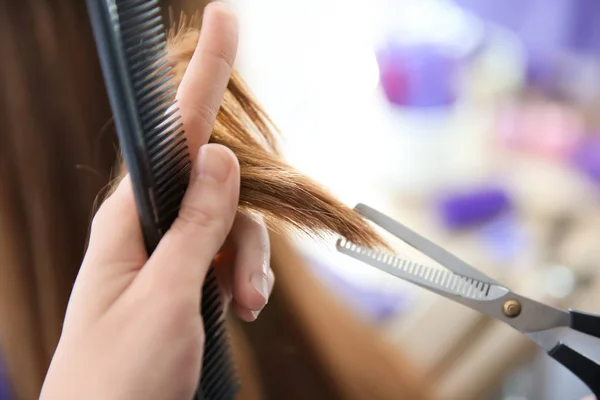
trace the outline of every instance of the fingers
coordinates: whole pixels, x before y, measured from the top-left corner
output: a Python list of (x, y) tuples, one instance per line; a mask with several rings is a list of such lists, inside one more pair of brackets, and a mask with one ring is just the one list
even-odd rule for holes
[[(126, 175), (112, 195), (103, 203), (94, 217), (92, 224), (89, 245), (85, 259), (101, 266), (99, 270), (106, 273), (110, 272), (119, 273), (119, 268), (105, 269), (103, 265), (112, 264), (128, 267), (134, 265), (140, 268), (145, 261), (146, 253), (139, 219), (135, 203), (130, 177)], [(91, 262), (86, 262), (82, 268), (86, 267)]]
[[(237, 302), (236, 299), (233, 299), (232, 304), (232, 308), (238, 317), (247, 322), (252, 322), (257, 319), (264, 306), (259, 310), (253, 310)], [(274, 286), (275, 278), (273, 272), (270, 267), (268, 270), (268, 293), (268, 297), (270, 297)]]
[[(88, 251), (78, 279), (84, 292), (90, 287), (105, 287), (108, 278), (114, 280), (120, 288), (125, 288), (140, 275), (165, 278), (166, 285), (175, 285), (179, 291), (186, 284), (194, 288), (193, 293), (198, 296), (208, 265), (229, 231), (234, 217), (239, 195), (239, 166), (235, 157), (229, 150), (211, 145), (204, 149), (194, 170), (194, 175), (179, 216), (173, 227), (164, 237), (148, 264), (144, 266), (147, 256), (129, 177), (123, 180), (116, 191), (102, 206), (94, 219)], [(207, 143), (229, 80), (236, 54), (238, 29), (235, 15), (229, 7), (221, 3), (212, 3), (205, 9), (203, 25), (198, 45), (181, 83), (177, 95), (192, 158), (198, 159), (198, 148)]]
[(202, 145), (193, 171), (189, 186), (183, 201), (177, 218), (169, 230), (164, 236), (140, 275), (152, 278), (153, 282), (165, 287), (171, 295), (180, 294), (190, 299), (196, 306), (200, 304), (201, 288), (207, 271), (215, 255), (223, 244), (231, 228), (236, 212), (239, 195), (240, 178), (239, 167), (236, 157), (230, 150), (223, 146), (215, 144)]
[(270, 245), (268, 231), (262, 219), (258, 216), (238, 212), (230, 235), (230, 239), (236, 254), (233, 267), (232, 282), (231, 286), (233, 298), (232, 306), (237, 315), (244, 320), (249, 321), (255, 320), (259, 313), (267, 303), (272, 290), (275, 279), (270, 267)]
[(194, 158), (199, 147), (208, 142), (211, 132), (231, 74), (236, 55), (238, 43), (238, 30), (237, 19), (231, 8), (223, 3), (213, 2), (206, 6), (199, 40), (194, 54), (189, 64), (178, 90), (177, 97), (186, 131), (192, 157)]
[[(95, 216), (92, 223), (89, 245), (70, 298), (80, 298), (76, 303), (85, 308), (78, 318), (89, 318), (106, 310), (115, 299), (134, 281), (135, 277), (146, 261), (147, 256), (131, 183), (128, 174), (120, 183), (115, 191), (101, 206)], [(70, 313), (78, 313), (73, 306), (69, 306)]]

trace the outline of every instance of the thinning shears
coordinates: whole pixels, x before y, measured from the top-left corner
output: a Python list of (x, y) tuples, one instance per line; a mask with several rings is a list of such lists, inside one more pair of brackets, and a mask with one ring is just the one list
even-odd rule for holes
[(600, 339), (600, 316), (571, 310), (564, 310), (541, 303), (514, 293), (508, 288), (469, 265), (449, 252), (384, 214), (364, 204), (359, 204), (354, 208), (361, 215), (446, 268), (442, 270), (404, 259), (396, 255), (360, 246), (342, 238), (338, 239), (336, 246), (338, 251), (390, 274), (417, 285), (506, 323), (527, 336), (545, 350), (548, 355), (568, 369), (590, 388), (596, 398), (600, 399), (600, 365), (561, 341), (556, 328), (568, 328)]

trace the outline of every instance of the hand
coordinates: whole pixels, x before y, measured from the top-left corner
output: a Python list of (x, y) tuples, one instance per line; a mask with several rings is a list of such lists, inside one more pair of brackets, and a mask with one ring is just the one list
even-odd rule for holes
[(204, 337), (203, 324), (200, 314), (201, 290), (207, 271), (213, 262), (228, 299), (232, 301), (234, 310), (243, 320), (252, 321), (264, 306), (271, 291), (274, 279), (269, 266), (269, 244), (266, 228), (260, 220), (249, 215), (236, 213), (240, 183), (239, 165), (233, 153), (225, 147), (207, 144), (218, 109), (228, 81), (237, 46), (237, 25), (233, 13), (222, 4), (214, 3), (206, 8), (200, 40), (177, 95), (195, 159), (189, 186), (178, 217), (149, 259), (145, 251), (130, 180), (126, 177), (98, 211), (92, 224), (90, 243), (71, 295), (61, 337), (41, 392), (41, 400), (96, 399), (188, 399), (193, 397), (200, 373)]

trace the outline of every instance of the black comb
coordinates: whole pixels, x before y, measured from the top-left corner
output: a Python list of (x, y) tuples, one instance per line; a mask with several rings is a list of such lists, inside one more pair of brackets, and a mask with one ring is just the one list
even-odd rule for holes
[[(123, 156), (130, 175), (141, 225), (148, 254), (153, 252), (162, 236), (169, 228), (176, 217), (189, 181), (191, 163), (183, 128), (174, 99), (175, 90), (166, 56), (166, 33), (158, 0), (86, 0), (108, 95)], [(211, 267), (204, 285), (201, 307), (206, 337), (201, 379), (195, 396), (197, 400), (224, 400), (233, 399), (237, 392), (239, 385), (231, 358), (219, 286)]]

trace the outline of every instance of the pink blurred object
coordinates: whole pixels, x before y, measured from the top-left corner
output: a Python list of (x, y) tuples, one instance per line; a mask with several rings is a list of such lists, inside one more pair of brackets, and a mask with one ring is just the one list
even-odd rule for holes
[(502, 145), (514, 150), (521, 151), (560, 160), (568, 159), (585, 137), (584, 123), (582, 117), (577, 111), (564, 106), (547, 102), (549, 103), (536, 103), (513, 105), (501, 111), (499, 117), (497, 131), (498, 138)]
[(380, 75), (380, 81), (387, 100), (394, 105), (416, 108), (443, 107), (453, 105), (458, 95), (456, 81), (460, 64), (459, 60), (448, 54), (448, 50), (441, 46), (424, 44), (414, 45), (398, 44), (392, 40), (376, 52)]

